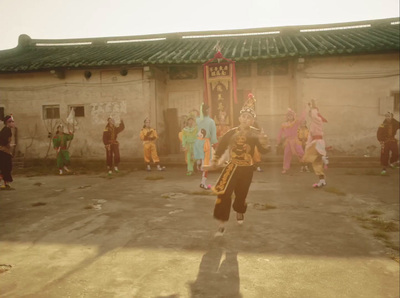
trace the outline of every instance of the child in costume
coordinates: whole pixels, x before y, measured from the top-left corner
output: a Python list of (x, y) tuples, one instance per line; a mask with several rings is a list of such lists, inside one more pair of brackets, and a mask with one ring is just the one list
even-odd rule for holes
[[(253, 173), (253, 159), (254, 149), (257, 148), (262, 153), (267, 153), (270, 149), (268, 138), (262, 131), (251, 126), (253, 123), (256, 115), (254, 110), (255, 102), (255, 98), (251, 97), (245, 103), (240, 113), (239, 119), (240, 125), (230, 130), (222, 137), (212, 161), (210, 168), (215, 168), (222, 153), (227, 149), (230, 151), (230, 159), (228, 163), (224, 168), (213, 190), (217, 194), (217, 198), (214, 209), (214, 217), (220, 222), (216, 236), (222, 236), (225, 230), (225, 223), (229, 218), (231, 205), (236, 213), (237, 223), (242, 224), (244, 220), (244, 214), (247, 209), (246, 198), (252, 181)], [(232, 194), (235, 194), (234, 202), (232, 206)]]
[(118, 127), (115, 126), (115, 120), (110, 116), (107, 120), (107, 124), (104, 130), (103, 135), (103, 142), (105, 146), (106, 152), (106, 162), (108, 171), (108, 175), (111, 175), (113, 166), (114, 166), (114, 170), (117, 174), (119, 171), (118, 166), (120, 162), (119, 142), (117, 141), (117, 137), (119, 133), (123, 131), (125, 127), (124, 123), (122, 119)]
[[(257, 148), (258, 147), (255, 147), (254, 152), (253, 159), (254, 165), (254, 169), (258, 172), (263, 172), (263, 171), (261, 167), (261, 155)], [(259, 126), (257, 122), (255, 120), (253, 126), (254, 127), (258, 129), (259, 129)], [(249, 96), (253, 96), (250, 92)]]
[(194, 168), (193, 168), (195, 160), (194, 155), (194, 146), (197, 136), (197, 128), (195, 125), (195, 121), (194, 116), (190, 115), (189, 116), (186, 121), (186, 125), (183, 130), (182, 133), (182, 146), (185, 153), (185, 158), (187, 165), (187, 175), (189, 176), (193, 174)]
[(324, 170), (324, 165), (328, 164), (325, 141), (323, 138), (323, 123), (328, 122), (320, 113), (318, 108), (317, 108), (315, 100), (312, 100), (310, 104), (309, 103), (310, 108), (309, 115), (311, 119), (309, 134), (306, 146), (306, 150), (301, 162), (307, 163), (311, 163), (315, 174), (319, 177), (319, 181), (312, 186), (317, 189), (326, 185)]
[[(198, 137), (195, 143), (195, 154), (200, 152), (204, 152), (204, 157), (202, 162), (202, 166), (200, 169), (202, 172), (202, 177), (200, 187), (205, 189), (209, 189), (206, 183), (207, 180), (208, 170), (205, 170), (204, 166), (209, 166), (212, 152), (212, 146), (218, 142), (216, 134), (216, 125), (214, 120), (209, 117), (209, 106), (203, 103), (200, 110), (201, 111), (200, 116), (196, 120), (198, 131), (201, 132), (203, 128), (205, 133), (204, 136), (204, 140)], [(195, 155), (195, 159), (198, 159), (196, 155)]]
[[(197, 137), (195, 141), (194, 154), (194, 158), (197, 162), (197, 170), (203, 173), (201, 174), (204, 174), (205, 170), (204, 172), (203, 166), (205, 165), (205, 161), (206, 155), (209, 152), (210, 148), (210, 140), (205, 137), (206, 135), (206, 129), (202, 129), (197, 133)], [(200, 187), (205, 189), (209, 189), (207, 185), (203, 184), (203, 178), (202, 180), (202, 184), (201, 182)]]
[(183, 139), (183, 130), (186, 126), (187, 125), (186, 116), (185, 117), (183, 121), (183, 125), (181, 130), (178, 134), (178, 138), (180, 142), (181, 147), (181, 151), (183, 151), (184, 155), (185, 163), (187, 166), (187, 158), (186, 154), (185, 149), (182, 145)]
[(67, 171), (65, 172), (70, 172), (70, 171), (67, 167), (70, 163), (70, 157), (68, 149), (68, 142), (69, 142), (73, 139), (74, 135), (71, 131), (67, 134), (64, 133), (64, 126), (61, 124), (57, 126), (57, 130), (55, 135), (53, 138), (53, 146), (56, 151), (56, 156), (57, 166), (59, 170), (59, 174), (63, 176), (63, 170)]
[(381, 145), (381, 150), (380, 161), (383, 168), (382, 169), (381, 174), (384, 175), (386, 174), (386, 167), (399, 168), (399, 157), (398, 140), (396, 139), (396, 135), (399, 128), (399, 122), (393, 118), (393, 113), (387, 112), (385, 115), (385, 119), (379, 127), (377, 131), (377, 138)]
[[(305, 149), (309, 133), (309, 129), (308, 129), (306, 120), (303, 120), (303, 121), (298, 129), (297, 134), (299, 140), (301, 144), (303, 151), (305, 151)], [(309, 169), (307, 164), (303, 164), (300, 171), (303, 172), (309, 172)]]
[(4, 126), (0, 132), (0, 181), (3, 180), (5, 184), (0, 186), (0, 190), (11, 190), (11, 184), (10, 184), (13, 180), (11, 173), (12, 171), (12, 158), (13, 144), (11, 144), (12, 136), (12, 129), (16, 126), (12, 115), (6, 115), (3, 121)]
[(296, 114), (293, 110), (289, 109), (286, 115), (286, 120), (281, 126), (277, 139), (278, 147), (283, 142), (283, 147), (284, 153), (282, 174), (284, 174), (290, 169), (292, 157), (296, 155), (300, 161), (303, 156), (304, 151), (298, 139), (297, 132), (301, 124), (305, 117), (306, 111), (303, 112), (299, 119), (296, 119)]
[(155, 142), (158, 138), (158, 135), (155, 129), (150, 127), (150, 120), (151, 119), (147, 118), (144, 120), (144, 124), (142, 129), (140, 133), (140, 138), (143, 142), (144, 157), (144, 161), (146, 166), (146, 171), (151, 171), (151, 167), (150, 165), (151, 161), (156, 165), (157, 169), (157, 170), (161, 171), (165, 170), (165, 167), (161, 167), (159, 163), (160, 161), (159, 157), (158, 156)]

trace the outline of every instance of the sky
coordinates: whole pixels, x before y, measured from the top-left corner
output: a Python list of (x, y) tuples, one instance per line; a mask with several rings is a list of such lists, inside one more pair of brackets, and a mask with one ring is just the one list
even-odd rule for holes
[(220, 0), (216, 1), (208, 0), (197, 1), (185, 0), (79, 0), (0, 0), (0, 50), (17, 47), (19, 34), (27, 34), (33, 39), (66, 39), (96, 37), (127, 36), (167, 33), (240, 29), (322, 24), (329, 24), (399, 17), (399, 0), (337, 0), (333, 1), (321, 0), (279, 0), (275, 1), (267, 0)]

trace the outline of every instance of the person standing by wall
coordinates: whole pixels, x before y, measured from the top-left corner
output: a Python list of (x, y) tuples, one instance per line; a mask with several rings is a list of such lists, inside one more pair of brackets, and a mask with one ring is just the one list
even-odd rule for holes
[(377, 138), (381, 145), (381, 152), (380, 161), (383, 168), (381, 172), (382, 176), (386, 174), (386, 167), (395, 168), (399, 168), (399, 156), (398, 141), (395, 137), (399, 128), (399, 121), (393, 118), (393, 113), (387, 112), (385, 115), (385, 119), (379, 127), (377, 131)]
[[(254, 163), (253, 168), (258, 172), (263, 172), (262, 167), (261, 169), (261, 164), (262, 158), (260, 153), (256, 146), (254, 149), (253, 161)], [(251, 125), (257, 129), (261, 129), (260, 128), (257, 122), (255, 120), (254, 123)], [(259, 131), (263, 131), (262, 129)]]
[(290, 169), (291, 165), (291, 161), (293, 156), (297, 156), (300, 161), (304, 154), (303, 149), (297, 135), (297, 131), (305, 117), (306, 111), (303, 112), (299, 119), (296, 119), (296, 113), (289, 108), (286, 117), (286, 122), (282, 123), (281, 128), (278, 135), (277, 140), (278, 146), (282, 141), (284, 153), (282, 174), (284, 174)]
[(189, 115), (186, 121), (186, 126), (183, 128), (182, 133), (182, 147), (185, 153), (185, 158), (187, 165), (187, 175), (189, 176), (193, 174), (194, 168), (195, 159), (194, 158), (194, 146), (197, 136), (197, 127), (195, 124), (195, 120), (193, 115)]
[[(204, 136), (205, 141), (197, 139), (195, 143), (195, 151), (198, 152), (204, 151), (204, 158), (202, 166), (209, 166), (212, 153), (212, 146), (218, 142), (216, 132), (216, 125), (214, 120), (209, 117), (209, 107), (207, 104), (203, 103), (200, 110), (200, 116), (196, 120), (198, 132), (201, 132), (203, 128), (205, 132), (205, 138)], [(205, 189), (209, 189), (208, 185), (206, 184), (208, 172), (207, 170), (201, 169), (202, 173), (202, 177), (200, 187)]]
[(146, 166), (146, 171), (151, 171), (151, 168), (150, 163), (152, 162), (156, 165), (157, 169), (157, 170), (161, 171), (165, 170), (165, 167), (161, 167), (159, 163), (160, 161), (159, 157), (158, 156), (155, 142), (158, 138), (158, 135), (156, 130), (150, 126), (150, 120), (151, 119), (147, 118), (144, 120), (144, 124), (142, 129), (140, 133), (140, 138), (143, 142), (144, 157), (144, 161)]
[(56, 151), (56, 156), (57, 166), (59, 170), (59, 174), (62, 175), (64, 169), (67, 173), (71, 171), (66, 167), (70, 164), (70, 155), (68, 149), (68, 142), (69, 142), (73, 139), (74, 135), (71, 131), (67, 134), (64, 133), (64, 127), (61, 123), (57, 126), (57, 130), (55, 135), (53, 138), (53, 146)]
[(306, 146), (306, 150), (301, 162), (307, 163), (311, 163), (315, 174), (319, 177), (319, 181), (312, 186), (315, 188), (319, 188), (325, 186), (326, 184), (324, 169), (324, 165), (328, 164), (325, 141), (323, 137), (323, 123), (326, 123), (327, 121), (320, 113), (318, 108), (317, 108), (315, 100), (313, 99), (309, 105), (310, 108), (309, 115), (311, 119), (309, 134)]
[(124, 123), (122, 119), (118, 127), (116, 127), (114, 119), (110, 116), (107, 120), (107, 124), (103, 132), (103, 144), (105, 145), (106, 153), (106, 160), (108, 175), (112, 175), (112, 168), (117, 173), (119, 172), (118, 165), (119, 167), (120, 159), (119, 142), (117, 141), (117, 137), (119, 133), (123, 131), (125, 127)]
[(10, 115), (6, 115), (3, 121), (4, 125), (3, 129), (0, 132), (0, 181), (3, 180), (5, 184), (0, 186), (0, 190), (10, 190), (11, 186), (10, 183), (14, 181), (11, 174), (12, 172), (12, 156), (13, 147), (11, 143), (12, 139), (12, 130), (15, 126), (14, 118)]
[[(309, 133), (309, 129), (308, 129), (306, 120), (304, 119), (298, 129), (297, 134), (299, 141), (301, 144), (303, 150), (305, 153), (305, 149), (308, 138)], [(309, 169), (307, 164), (302, 164), (300, 172), (309, 172)]]

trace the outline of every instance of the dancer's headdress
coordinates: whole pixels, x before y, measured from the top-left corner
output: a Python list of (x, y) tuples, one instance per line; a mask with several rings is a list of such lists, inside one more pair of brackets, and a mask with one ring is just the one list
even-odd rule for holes
[(246, 112), (250, 114), (255, 118), (256, 118), (255, 108), (255, 104), (256, 100), (253, 94), (249, 92), (248, 97), (243, 106), (241, 110), (240, 109), (240, 114), (241, 114)]
[(14, 119), (12, 115), (12, 114), (8, 115), (5, 116), (3, 121), (4, 123), (5, 124), (10, 121), (11, 118), (11, 121), (14, 121)]
[(194, 110), (190, 111), (188, 115), (186, 120), (192, 119), (195, 120), (197, 116), (196, 113), (196, 112), (197, 111)]
[(209, 108), (208, 104), (207, 104), (203, 102), (200, 107), (200, 114), (199, 119), (200, 117), (200, 121), (202, 121), (205, 115), (206, 113), (208, 117), (208, 112), (206, 112), (210, 109)]
[(392, 117), (393, 115), (393, 113), (389, 111), (384, 115), (387, 116)]
[(294, 119), (296, 116), (296, 114), (292, 109), (288, 108), (288, 110), (286, 114), (286, 116), (292, 115)]
[(308, 104), (311, 110), (312, 109), (316, 109), (318, 111), (318, 115), (322, 120), (324, 122), (329, 122), (320, 114), (319, 109), (316, 104), (316, 100), (315, 99), (311, 99), (311, 103)]

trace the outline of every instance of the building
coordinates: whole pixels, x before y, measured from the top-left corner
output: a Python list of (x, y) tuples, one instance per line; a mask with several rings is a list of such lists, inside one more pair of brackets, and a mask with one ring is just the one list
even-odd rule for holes
[(101, 38), (57, 40), (37, 40), (21, 34), (17, 48), (0, 51), (0, 117), (12, 112), (18, 127), (18, 153), (28, 158), (50, 156), (54, 153), (49, 148), (49, 134), (54, 133), (56, 124), (65, 122), (71, 108), (75, 108), (76, 123), (68, 128), (75, 129), (75, 138), (70, 149), (72, 155), (88, 158), (104, 158), (102, 134), (108, 115), (124, 120), (127, 129), (119, 136), (123, 159), (142, 157), (142, 146), (138, 136), (145, 117), (149, 117), (161, 136), (158, 143), (160, 154), (179, 153), (178, 133), (182, 117), (194, 108), (199, 108), (203, 100), (204, 86), (203, 65), (220, 49), (224, 56), (236, 62), (237, 88), (238, 103), (235, 107), (235, 112), (250, 91), (257, 97), (256, 109), (258, 123), (274, 141), (288, 107), (300, 112), (312, 98), (317, 99), (320, 109), (329, 122), (325, 127), (327, 144), (338, 152), (348, 155), (379, 154), (376, 131), (386, 111), (393, 111), (397, 119), (399, 115), (399, 18), (359, 22), (297, 27), (264, 28), (244, 30)]

